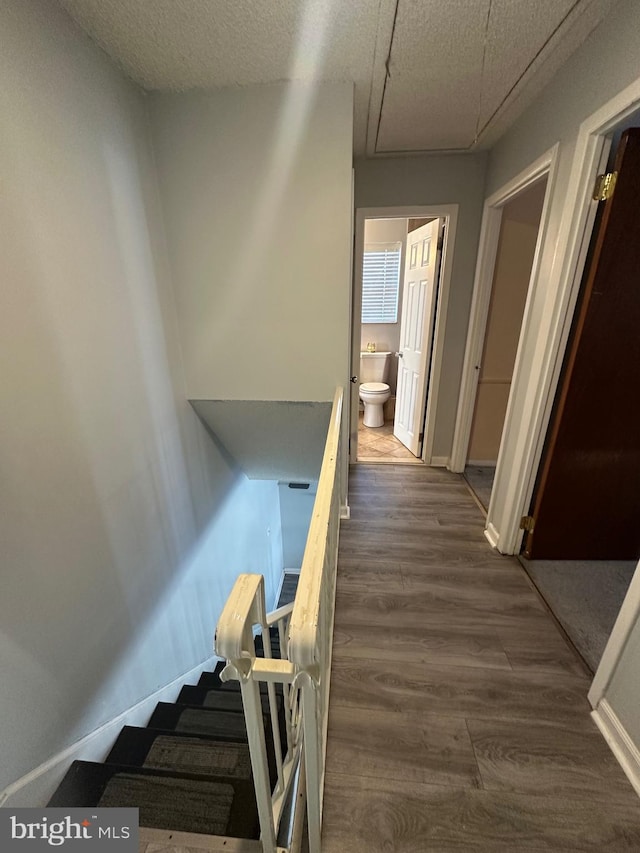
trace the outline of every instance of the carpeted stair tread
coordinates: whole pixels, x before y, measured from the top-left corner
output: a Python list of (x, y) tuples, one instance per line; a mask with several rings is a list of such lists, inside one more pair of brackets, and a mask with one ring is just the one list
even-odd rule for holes
[(215, 778), (176, 773), (161, 770), (77, 761), (71, 767), (48, 806), (53, 807), (135, 807), (139, 809), (140, 826), (179, 831), (248, 838), (257, 838), (259, 833), (257, 811), (252, 782), (224, 777)]
[[(277, 628), (270, 628), (271, 650), (272, 657), (281, 657), (279, 632)], [(264, 649), (262, 635), (257, 635), (254, 640), (256, 653), (259, 656), (264, 657)]]
[(177, 831), (186, 831), (216, 835), (226, 835), (232, 807), (234, 791), (229, 784), (201, 780), (197, 781), (158, 777), (141, 777), (126, 772), (115, 776), (109, 781), (97, 806), (106, 808), (119, 807), (135, 804), (139, 809), (140, 825)]
[[(177, 702), (192, 706), (199, 706), (211, 710), (244, 712), (241, 692), (234, 691), (226, 691), (204, 687), (199, 685), (187, 685), (182, 688)], [(281, 739), (283, 746), (286, 742), (286, 725), (284, 707), (284, 701), (280, 685), (276, 685), (276, 706)], [(261, 701), (263, 714), (266, 719), (270, 719), (270, 706), (265, 684), (265, 692), (261, 694)]]
[(251, 779), (251, 766), (248, 745), (245, 743), (214, 740), (204, 737), (196, 737), (173, 732), (163, 732), (150, 729), (137, 729), (133, 727), (124, 727), (107, 758), (107, 763), (172, 770), (180, 773), (201, 774), (212, 776), (221, 775), (232, 778)]
[(213, 688), (227, 689), (232, 688), (239, 690), (240, 686), (238, 681), (222, 682), (220, 679), (220, 674), (226, 666), (226, 662), (222, 661), (217, 663), (213, 671), (205, 671), (201, 673), (198, 683), (199, 686), (205, 686)]
[[(177, 703), (194, 706), (200, 706), (213, 709), (224, 710), (243, 711), (243, 703), (240, 691), (227, 691), (200, 685), (184, 685), (178, 697)], [(265, 690), (261, 692), (262, 708), (264, 713), (269, 713), (269, 702), (265, 684)], [(279, 709), (282, 703), (282, 690), (276, 690), (276, 701)]]
[(148, 723), (148, 727), (169, 730), (173, 730), (189, 734), (199, 734), (218, 739), (246, 741), (247, 737), (244, 716), (241, 711), (223, 711), (170, 703), (158, 703)]
[[(201, 673), (197, 686), (206, 688), (232, 692), (240, 692), (240, 683), (236, 680), (231, 680), (223, 683), (220, 679), (220, 674), (224, 668), (225, 663), (218, 663), (213, 671), (208, 671)], [(263, 682), (259, 685), (261, 694), (266, 694), (267, 690), (267, 684)], [(282, 695), (282, 684), (276, 684), (276, 693)], [(184, 685), (190, 687), (195, 685)]]
[(248, 745), (236, 743), (207, 741), (190, 738), (178, 741), (167, 736), (160, 736), (154, 743), (148, 754), (143, 766), (177, 770), (183, 772), (212, 775), (217, 774), (228, 777), (249, 780), (251, 776), (251, 764)]

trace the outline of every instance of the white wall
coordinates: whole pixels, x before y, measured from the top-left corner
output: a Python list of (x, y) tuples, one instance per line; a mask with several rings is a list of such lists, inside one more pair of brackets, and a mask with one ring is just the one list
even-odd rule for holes
[(188, 395), (191, 399), (268, 400), (331, 400), (336, 386), (345, 384), (348, 376), (350, 281), (352, 87), (344, 83), (315, 88), (302, 85), (235, 88), (208, 93), (156, 94), (151, 99), (154, 136), (166, 221)]
[(301, 567), (317, 490), (317, 481), (308, 481), (309, 489), (290, 488), (288, 482), (280, 482), (279, 489), (284, 567), (288, 569), (300, 569)]
[(148, 142), (145, 100), (53, 3), (42, 0), (5, 0), (0, 7), (0, 110), (2, 117), (0, 168), (0, 279), (2, 291), (0, 330), (2, 437), (0, 444), (0, 539), (2, 543), (2, 592), (0, 596), (0, 718), (2, 722), (0, 789), (125, 709), (210, 656), (217, 614), (239, 569), (267, 572), (271, 597), (282, 560), (277, 484), (250, 482), (228, 467), (185, 399), (171, 289), (166, 264), (152, 156)]
[[(551, 268), (562, 211), (568, 187), (570, 170), (580, 123), (629, 84), (640, 78), (640, 5), (634, 0), (624, 0), (615, 6), (610, 14), (565, 65), (536, 101), (492, 150), (487, 180), (487, 195), (497, 190), (558, 141), (559, 157), (557, 177), (551, 201), (548, 237), (542, 250), (540, 264), (543, 271)], [(640, 696), (637, 674), (640, 669), (640, 628), (636, 625), (620, 666), (605, 694), (619, 718), (627, 725), (636, 747), (640, 749), (640, 728), (637, 721)], [(517, 436), (524, 427), (523, 400), (537, 366), (535, 358), (522, 363), (521, 393), (513, 394), (512, 405), (515, 425), (506, 438), (510, 444), (505, 449), (511, 455), (516, 452)], [(537, 356), (545, 344), (547, 332), (544, 307), (555, 295), (544, 285), (548, 278), (543, 275), (535, 300), (531, 306), (531, 334)], [(501, 514), (503, 508), (496, 506), (496, 515)]]
[(472, 290), (484, 192), (486, 154), (481, 153), (473, 155), (440, 155), (355, 161), (355, 208), (419, 205), (459, 204), (459, 212), (445, 340), (441, 383), (434, 439), (433, 456), (448, 458), (451, 452)]

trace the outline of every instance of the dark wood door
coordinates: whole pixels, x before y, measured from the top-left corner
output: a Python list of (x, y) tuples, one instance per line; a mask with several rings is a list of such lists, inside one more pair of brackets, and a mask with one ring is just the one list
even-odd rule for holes
[(617, 180), (612, 197), (601, 203), (601, 217), (582, 284), (581, 291), (532, 505), (533, 532), (525, 535), (525, 556), (537, 559), (637, 559), (640, 555), (640, 127), (624, 132), (614, 162)]

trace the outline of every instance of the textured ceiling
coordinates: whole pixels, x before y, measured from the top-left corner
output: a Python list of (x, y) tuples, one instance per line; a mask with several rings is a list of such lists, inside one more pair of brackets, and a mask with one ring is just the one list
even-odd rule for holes
[(440, 150), (467, 150), (492, 143), (529, 103), (618, 0), (343, 0), (58, 0), (81, 26), (143, 88), (153, 90), (179, 90), (302, 80), (352, 81), (355, 85), (355, 153), (371, 155)]

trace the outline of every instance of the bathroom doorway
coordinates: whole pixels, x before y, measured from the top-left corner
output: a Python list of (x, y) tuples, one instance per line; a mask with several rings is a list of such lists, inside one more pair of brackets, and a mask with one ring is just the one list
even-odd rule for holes
[[(450, 283), (450, 271), (457, 218), (457, 204), (437, 207), (378, 209), (361, 209), (356, 212), (356, 240), (352, 321), (352, 360), (350, 461), (404, 464), (445, 464), (433, 456), (433, 437), (444, 340), (444, 323)], [(437, 270), (431, 285), (431, 312), (425, 311), (426, 329), (432, 331), (425, 339), (430, 358), (424, 360), (424, 387), (413, 419), (419, 424), (420, 443), (411, 450), (394, 433), (398, 384), (398, 365), (403, 349), (401, 338), (405, 272), (423, 256)], [(382, 416), (374, 419), (376, 426), (367, 426), (364, 421), (364, 403), (360, 398), (361, 366), (370, 367), (374, 361), (380, 364), (386, 362), (385, 376), (371, 374), (371, 380), (379, 382)], [(429, 223), (434, 223), (435, 240), (430, 233), (425, 236), (422, 256), (414, 246), (407, 259), (407, 246), (410, 235), (420, 234)], [(386, 357), (370, 359), (366, 366), (360, 354), (368, 352), (387, 353)], [(413, 282), (409, 282), (407, 293), (413, 292)]]

